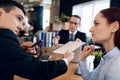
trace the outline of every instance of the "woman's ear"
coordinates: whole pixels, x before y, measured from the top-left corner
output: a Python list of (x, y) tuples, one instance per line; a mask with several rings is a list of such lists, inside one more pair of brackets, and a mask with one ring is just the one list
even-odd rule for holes
[(115, 21), (113, 22), (111, 28), (112, 26), (112, 32), (116, 32), (119, 28), (119, 22), (117, 21)]
[(0, 8), (0, 17), (2, 14), (2, 8)]
[(3, 14), (3, 8), (0, 8), (0, 19)]

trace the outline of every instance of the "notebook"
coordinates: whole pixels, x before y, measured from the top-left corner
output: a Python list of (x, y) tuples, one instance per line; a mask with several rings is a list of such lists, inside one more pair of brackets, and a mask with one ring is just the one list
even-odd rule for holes
[(75, 74), (80, 75), (81, 75), (81, 72), (79, 66), (78, 66), (75, 71)]

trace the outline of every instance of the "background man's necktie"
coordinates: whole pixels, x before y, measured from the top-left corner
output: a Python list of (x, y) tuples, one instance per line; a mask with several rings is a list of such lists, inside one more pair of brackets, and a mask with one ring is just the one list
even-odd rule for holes
[(69, 41), (74, 41), (74, 34), (70, 34), (70, 38)]

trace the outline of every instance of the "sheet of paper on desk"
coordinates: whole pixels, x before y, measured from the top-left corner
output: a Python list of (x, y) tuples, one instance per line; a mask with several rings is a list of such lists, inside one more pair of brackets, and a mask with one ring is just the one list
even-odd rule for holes
[(85, 43), (82, 43), (74, 41), (73, 42), (71, 41), (69, 42), (57, 49), (53, 51), (53, 53), (64, 54), (68, 49), (71, 53), (72, 52), (84, 44)]

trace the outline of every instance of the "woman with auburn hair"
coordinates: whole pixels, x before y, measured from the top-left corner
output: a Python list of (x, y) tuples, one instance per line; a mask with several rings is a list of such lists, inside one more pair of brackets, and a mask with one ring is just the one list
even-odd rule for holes
[(92, 71), (91, 72), (87, 69), (86, 62), (86, 58), (93, 53), (95, 49), (94, 46), (88, 46), (84, 47), (83, 51), (80, 54), (80, 58), (79, 63), (82, 75), (84, 79), (85, 80), (120, 80), (120, 74), (119, 76), (120, 72), (120, 8), (106, 8), (108, 9), (104, 9), (99, 12), (96, 16), (94, 20), (94, 24), (91, 28), (90, 31), (92, 34), (92, 40), (94, 43), (98, 43), (102, 44), (105, 50), (105, 54), (102, 58), (99, 65)]

